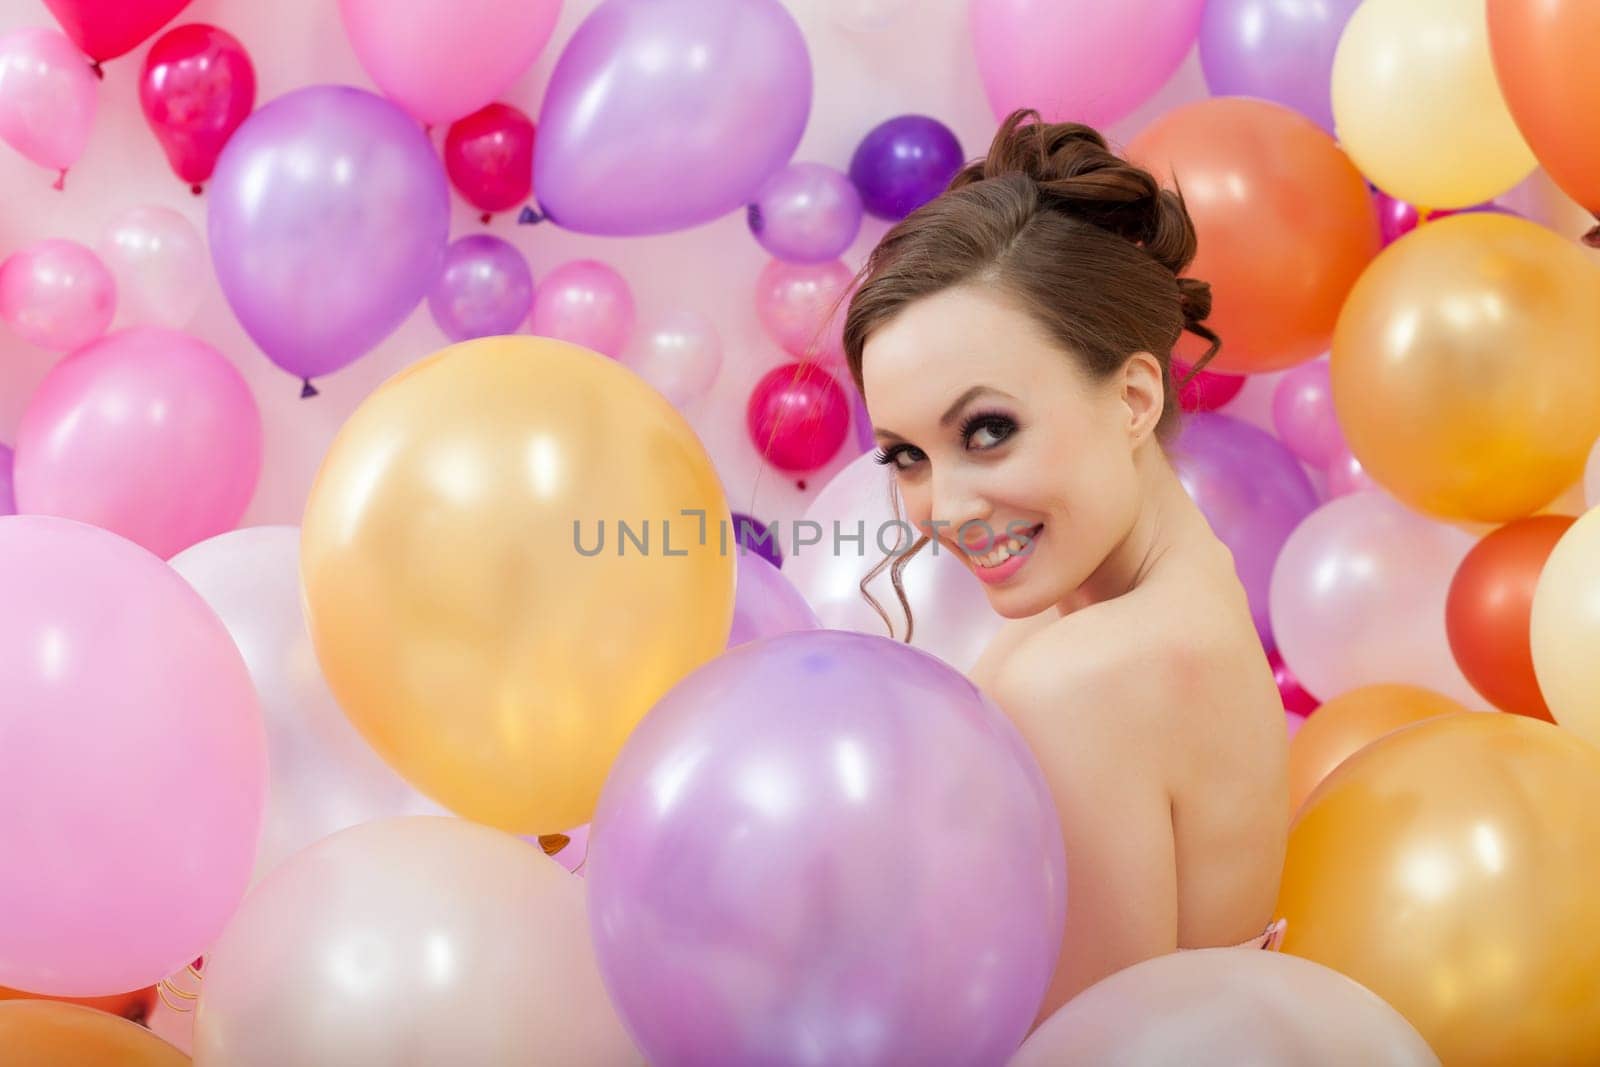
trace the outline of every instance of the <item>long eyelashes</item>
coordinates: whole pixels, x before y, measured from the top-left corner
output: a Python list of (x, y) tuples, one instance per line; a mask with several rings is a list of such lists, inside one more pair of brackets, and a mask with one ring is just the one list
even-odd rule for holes
[[(979, 411), (971, 414), (964, 420), (959, 432), (964, 447), (972, 447), (974, 437), (985, 430), (991, 439), (978, 445), (980, 451), (996, 447), (1013, 435), (1017, 428), (1017, 423), (1012, 417), (1003, 413), (991, 411)], [(901, 456), (908, 457), (913, 464), (922, 458), (921, 450), (909, 444), (896, 444), (886, 448), (880, 447), (873, 454), (874, 461), (881, 465), (893, 465), (898, 469), (908, 469), (908, 464), (902, 462)]]

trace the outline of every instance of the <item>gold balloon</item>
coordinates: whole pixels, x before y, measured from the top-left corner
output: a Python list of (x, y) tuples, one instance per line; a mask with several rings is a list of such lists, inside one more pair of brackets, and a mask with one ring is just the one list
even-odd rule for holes
[(395, 375), (361, 404), (336, 436), (312, 489), (302, 525), (302, 573), (311, 638), (333, 694), (376, 751), (415, 786), (460, 814), (522, 835), (559, 832), (589, 820), (608, 769), (630, 731), (670, 686), (724, 649), (732, 622), (734, 561), (719, 537), (728, 506), (712, 462), (689, 425), (662, 396), (618, 363), (564, 341), (520, 336), (484, 338), (451, 346)]
[(0, 1003), (0, 1062), (7, 1067), (189, 1067), (191, 1058), (138, 1024), (92, 1007), (55, 1001), (15, 1000)]
[(1367, 745), (1397, 729), (1440, 715), (1467, 711), (1459, 703), (1433, 691), (1408, 684), (1376, 684), (1352, 689), (1321, 704), (1289, 741), (1290, 813), (1296, 812), (1324, 779), (1338, 766)]
[(1530, 644), (1539, 690), (1558, 725), (1600, 747), (1600, 648), (1600, 507), (1587, 511), (1561, 537), (1541, 568), (1532, 603), (1530, 626)]
[(1600, 427), (1600, 273), (1571, 242), (1522, 219), (1482, 212), (1433, 221), (1385, 249), (1359, 279), (1339, 316), (1329, 366), (1336, 412), (1352, 451), (1372, 478), (1415, 509), (1444, 518), (1500, 523), (1528, 515), (1548, 504), (1581, 477)]
[(1288, 920), (1283, 950), (1340, 971), (1375, 992), (1409, 1020), (1447, 1064), (1600, 1064), (1600, 910), (1594, 903), (1600, 865), (1600, 751), (1554, 725), (1517, 715), (1469, 712), (1435, 718), (1391, 733), (1348, 760), (1325, 781), (1292, 826), (1277, 912)]

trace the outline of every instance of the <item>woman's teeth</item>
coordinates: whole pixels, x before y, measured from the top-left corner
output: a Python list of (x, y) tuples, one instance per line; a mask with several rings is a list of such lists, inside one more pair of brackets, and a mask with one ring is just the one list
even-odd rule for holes
[(979, 567), (990, 568), (998, 566), (1008, 559), (1025, 551), (1031, 546), (1032, 538), (1038, 531), (1037, 527), (1025, 534), (1028, 540), (1013, 536), (986, 553), (972, 557)]

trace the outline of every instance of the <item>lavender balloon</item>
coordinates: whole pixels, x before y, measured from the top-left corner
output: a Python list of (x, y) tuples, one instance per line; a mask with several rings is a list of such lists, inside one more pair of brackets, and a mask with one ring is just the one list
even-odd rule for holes
[(1361, 0), (1208, 0), (1203, 11), (1198, 40), (1199, 57), (1206, 82), (1213, 96), (1238, 95), (1263, 98), (1291, 108), (1308, 117), (1332, 134), (1335, 128), (1331, 102), (1331, 75), (1334, 55), (1343, 29)]
[(1273, 567), (1290, 533), (1318, 504), (1315, 490), (1293, 454), (1268, 433), (1238, 419), (1219, 414), (1201, 413), (1188, 416), (1173, 457), (1180, 480), (1206, 517), (1215, 533), (1232, 552), (1237, 572), (1244, 587), (1259, 636), (1268, 650), (1275, 646), (1267, 608)]
[(533, 278), (525, 258), (514, 246), (495, 236), (480, 233), (455, 241), (445, 251), (444, 266), (428, 297), (430, 313), (442, 332), (453, 342), (514, 333), (529, 315), (533, 300)]
[(566, 229), (600, 235), (644, 235), (670, 232), (706, 223), (752, 202), (765, 181), (792, 156), (806, 125), (812, 98), (812, 67), (802, 34), (793, 17), (778, 0), (605, 0), (581, 23), (555, 64), (539, 116), (534, 183), (543, 217)]
[(208, 228), (212, 257), (223, 292), (243, 327), (272, 361), (307, 382), (303, 395), (315, 395), (309, 380), (341, 368), (384, 340), (412, 311), (438, 277), (448, 235), (449, 195), (443, 167), (422, 129), (400, 108), (379, 96), (353, 87), (325, 85), (296, 90), (261, 107), (237, 129), (222, 152), (208, 194)]
[(950, 128), (930, 117), (912, 114), (895, 117), (872, 129), (860, 143), (852, 156), (849, 173), (860, 194), (867, 212), (884, 219), (899, 220), (941, 193), (964, 163), (961, 145)]
[(648, 1062), (658, 1065), (716, 1063), (804, 1064), (1002, 1063), (1026, 1035), (1055, 966), (1066, 906), (1066, 876), (1060, 827), (1048, 788), (1030, 751), (1005, 716), (962, 675), (928, 655), (886, 638), (819, 629), (769, 638), (732, 649), (681, 681), (634, 730), (612, 768), (593, 822), (587, 872), (591, 934), (612, 1001)]
[(809, 264), (835, 260), (851, 245), (860, 230), (863, 208), (860, 195), (848, 176), (835, 169), (818, 163), (792, 163), (768, 180), (746, 212), (749, 228), (763, 248), (781, 261)]
[(736, 559), (736, 592), (735, 611), (728, 645), (729, 649), (757, 639), (795, 631), (820, 629), (821, 625), (810, 605), (776, 567), (754, 551), (738, 551)]

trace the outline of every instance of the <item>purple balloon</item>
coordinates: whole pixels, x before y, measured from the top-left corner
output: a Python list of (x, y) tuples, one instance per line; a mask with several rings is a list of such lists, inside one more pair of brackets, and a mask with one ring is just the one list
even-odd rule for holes
[(837, 259), (857, 237), (864, 210), (859, 192), (848, 176), (834, 168), (816, 163), (792, 163), (767, 181), (747, 210), (748, 226), (760, 245), (777, 259), (809, 265)]
[(442, 332), (453, 342), (514, 333), (528, 316), (533, 302), (533, 278), (525, 258), (514, 246), (498, 237), (478, 233), (453, 242), (445, 251), (444, 266), (428, 297), (430, 313)]
[(752, 202), (765, 181), (789, 160), (800, 140), (810, 111), (813, 85), (811, 64), (802, 33), (792, 16), (778, 0), (605, 0), (581, 23), (556, 62), (540, 112), (533, 184), (543, 217), (565, 229), (599, 235), (645, 235), (672, 232), (709, 222)]
[(1284, 105), (1312, 119), (1332, 135), (1335, 129), (1331, 100), (1331, 79), (1334, 56), (1342, 31), (1361, 0), (1208, 0), (1203, 11), (1198, 39), (1199, 60), (1211, 95), (1254, 96)]
[(889, 119), (870, 131), (855, 150), (848, 173), (860, 193), (866, 211), (879, 218), (897, 221), (940, 194), (965, 162), (959, 141), (947, 126), (928, 116), (909, 114)]
[(0, 445), (0, 516), (12, 515), (16, 513), (13, 480), (14, 458), (13, 450), (8, 446)]
[(587, 872), (590, 925), (600, 969), (617, 1010), (648, 1062), (659, 1065), (712, 1063), (837, 1064), (1003, 1063), (1027, 1033), (1057, 962), (1068, 889), (1061, 830), (1049, 789), (1030, 750), (1004, 714), (965, 677), (933, 656), (884, 637), (820, 629), (768, 638), (727, 651), (680, 682), (634, 730), (611, 769), (594, 818)]
[(230, 138), (219, 159), (208, 194), (208, 239), (221, 288), (238, 319), (259, 347), (280, 367), (307, 381), (305, 395), (313, 394), (308, 381), (343, 367), (382, 341), (407, 317), (438, 278), (448, 234), (450, 203), (444, 168), (420, 126), (396, 105), (369, 92), (346, 86), (310, 86), (279, 97), (253, 113)]
[(777, 567), (755, 552), (739, 551), (736, 557), (736, 597), (734, 618), (727, 647), (731, 648), (757, 639), (794, 631), (820, 629), (821, 624), (811, 607)]
[(1272, 435), (1244, 421), (1221, 414), (1199, 413), (1187, 416), (1172, 457), (1180, 479), (1220, 540), (1230, 549), (1260, 637), (1269, 651), (1275, 646), (1268, 613), (1269, 591), (1273, 567), (1291, 531), (1319, 505), (1315, 490), (1295, 456)]
[(747, 551), (755, 553), (778, 569), (782, 567), (783, 559), (776, 537), (767, 525), (744, 513), (732, 512), (731, 523), (735, 544), (744, 546)]

